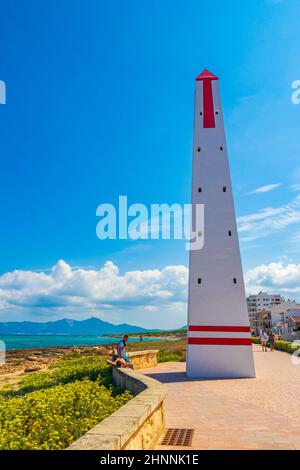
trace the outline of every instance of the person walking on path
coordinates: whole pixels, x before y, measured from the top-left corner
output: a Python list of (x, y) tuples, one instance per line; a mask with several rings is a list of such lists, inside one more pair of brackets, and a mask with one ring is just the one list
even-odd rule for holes
[(270, 330), (269, 334), (268, 341), (270, 347), (270, 351), (273, 352), (274, 352), (275, 340), (275, 336), (273, 330)]
[(263, 352), (267, 352), (267, 342), (268, 336), (265, 330), (263, 330), (265, 329), (261, 330), (260, 337), (262, 349)]

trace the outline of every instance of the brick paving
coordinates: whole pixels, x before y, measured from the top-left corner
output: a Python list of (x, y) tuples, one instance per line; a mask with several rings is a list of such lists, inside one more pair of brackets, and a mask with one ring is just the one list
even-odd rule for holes
[[(204, 450), (227, 449), (296, 449), (300, 451), (300, 365), (296, 366), (291, 361), (291, 356), (283, 352), (265, 353), (261, 352), (259, 346), (254, 346), (254, 353), (257, 377), (253, 379), (205, 380), (186, 378), (185, 373), (185, 363), (171, 363), (161, 364), (156, 368), (144, 370), (144, 373), (168, 385), (169, 390), (166, 406), (167, 427), (192, 428), (196, 430), (191, 448)], [(179, 447), (158, 446), (157, 449), (179, 449)]]

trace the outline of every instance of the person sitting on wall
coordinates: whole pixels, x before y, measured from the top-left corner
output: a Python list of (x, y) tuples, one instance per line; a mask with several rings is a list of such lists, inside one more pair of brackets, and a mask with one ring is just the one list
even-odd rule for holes
[(132, 364), (126, 362), (126, 360), (118, 355), (118, 351), (116, 347), (114, 347), (112, 353), (112, 360), (107, 360), (107, 363), (115, 367), (128, 367), (133, 368)]
[(126, 344), (128, 340), (128, 335), (124, 335), (122, 341), (121, 339), (117, 345), (117, 349), (119, 358), (123, 358), (126, 362), (128, 365), (130, 362), (130, 360), (126, 352)]

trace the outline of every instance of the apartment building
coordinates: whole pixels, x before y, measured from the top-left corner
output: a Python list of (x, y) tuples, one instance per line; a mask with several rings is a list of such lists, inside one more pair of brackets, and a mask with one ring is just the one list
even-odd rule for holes
[(260, 292), (256, 295), (251, 295), (247, 297), (247, 305), (250, 324), (251, 328), (256, 331), (259, 325), (265, 323), (267, 327), (271, 323), (271, 319), (269, 316), (265, 318), (265, 314), (261, 319), (261, 315), (257, 315), (261, 312), (269, 312), (272, 307), (280, 304), (285, 301), (284, 297), (283, 297), (278, 294), (269, 294), (265, 292)]
[(275, 305), (282, 303), (285, 299), (281, 296), (277, 294), (268, 294), (265, 292), (260, 292), (259, 294), (255, 295), (251, 295), (247, 297), (247, 306), (249, 315), (249, 317), (251, 313), (255, 313), (260, 311), (269, 309)]

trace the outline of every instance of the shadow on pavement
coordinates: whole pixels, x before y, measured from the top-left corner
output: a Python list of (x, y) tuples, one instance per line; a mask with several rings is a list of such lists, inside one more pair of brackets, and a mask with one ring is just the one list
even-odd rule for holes
[[(185, 372), (162, 372), (152, 373), (154, 372), (148, 373), (144, 372), (144, 376), (145, 375), (159, 381), (159, 382), (164, 383), (188, 382), (192, 382), (196, 381), (199, 382), (218, 381), (223, 380), (221, 381), (228, 380), (237, 380), (233, 378), (222, 378), (224, 379), (216, 378), (195, 378), (187, 377)], [(250, 380), (247, 378), (242, 378), (238, 380)]]

